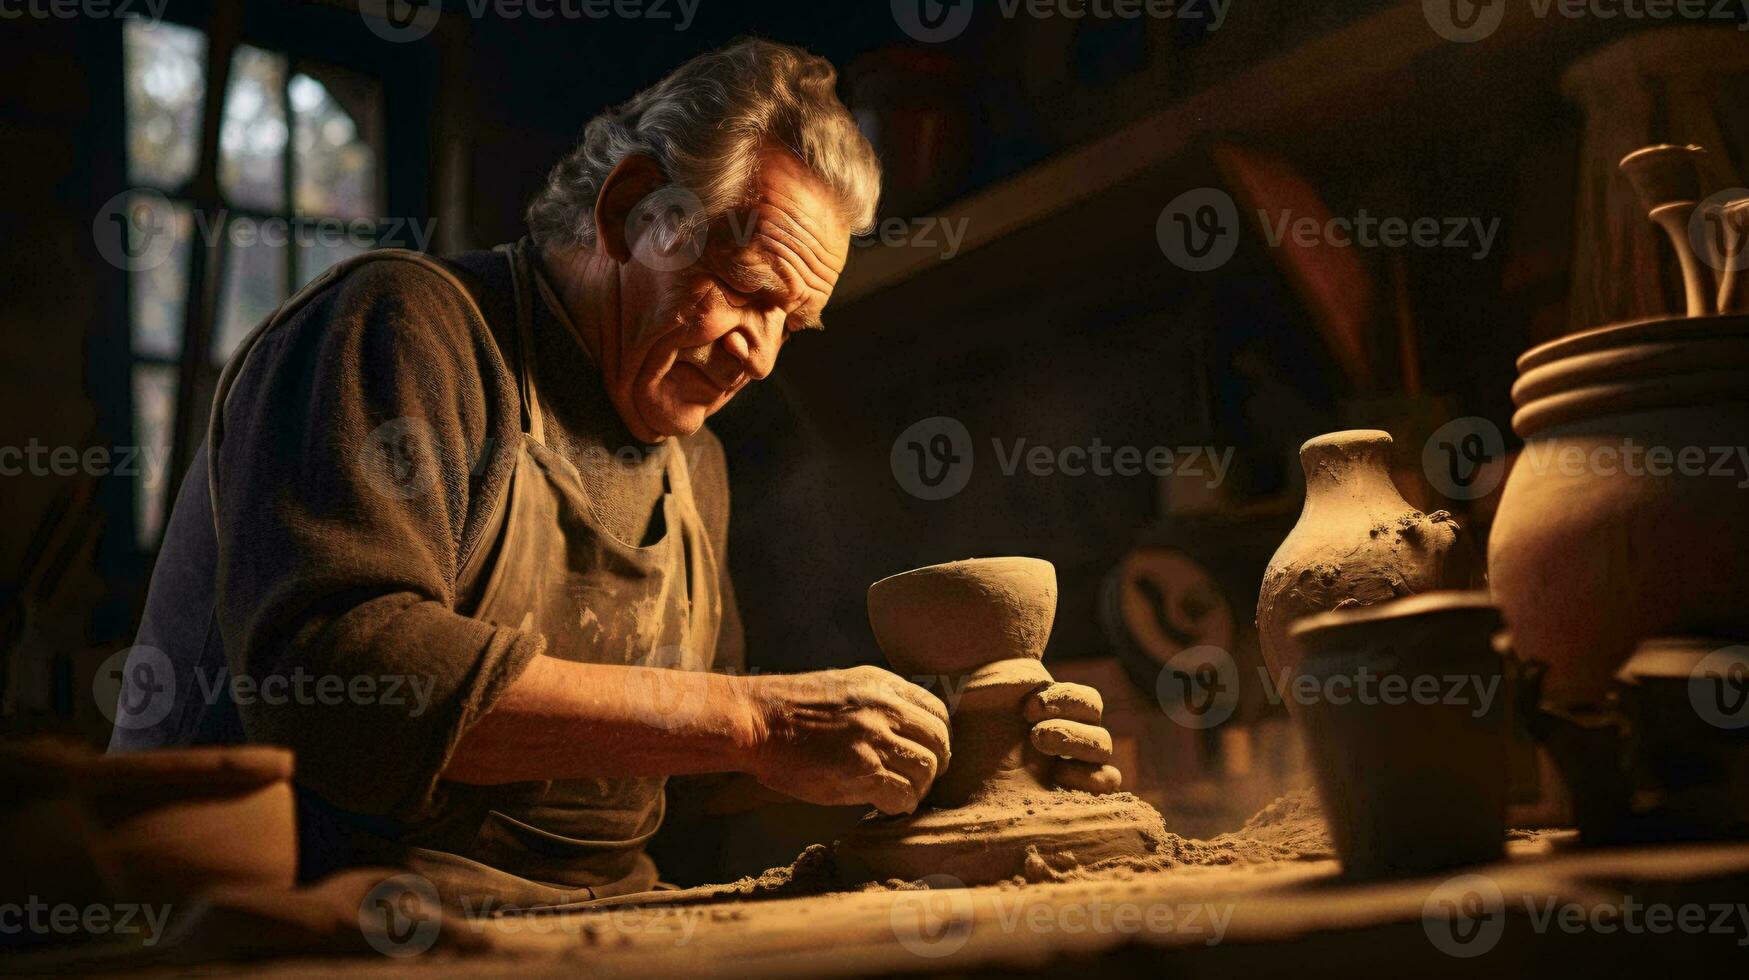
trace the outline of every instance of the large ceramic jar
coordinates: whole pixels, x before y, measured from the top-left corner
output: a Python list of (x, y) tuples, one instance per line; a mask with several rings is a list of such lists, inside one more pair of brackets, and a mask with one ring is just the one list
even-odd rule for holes
[(1506, 482), (1489, 543), (1490, 585), (1520, 653), (1548, 664), (1543, 694), (1549, 703), (1566, 708), (1594, 704), (1609, 690), (1613, 673), (1640, 640), (1654, 635), (1699, 634), (1738, 639), (1749, 637), (1749, 316), (1642, 320), (1581, 332), (1535, 347), (1519, 358), (1513, 427), (1526, 443)]
[[(1291, 683), (1299, 665), (1298, 649), (1288, 640), (1289, 628), (1300, 617), (1331, 610), (1365, 605), (1439, 589), (1462, 589), (1470, 584), (1472, 550), (1452, 516), (1444, 511), (1423, 514), (1404, 499), (1390, 478), (1391, 435), (1381, 430), (1348, 430), (1321, 435), (1306, 442), (1299, 450), (1307, 492), (1300, 518), (1265, 570), (1257, 606), (1257, 624), (1262, 652), (1273, 681)], [(1290, 713), (1298, 713), (1289, 698)]]

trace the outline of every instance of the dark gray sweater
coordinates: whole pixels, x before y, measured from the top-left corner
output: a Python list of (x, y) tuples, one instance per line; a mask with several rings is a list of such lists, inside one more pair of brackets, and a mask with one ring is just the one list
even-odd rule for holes
[[(215, 541), (203, 461), (192, 469), (178, 498), (154, 577), (139, 642), (166, 648), (177, 668), (178, 708), (152, 730), (117, 732), (115, 748), (243, 737), (296, 750), (298, 784), (341, 810), (384, 820), (385, 827), (414, 825), (433, 813), (445, 790), (439, 778), (458, 739), (544, 646), (543, 636), (470, 619), (461, 557), (482, 543), (493, 504), (505, 491), (521, 433), (510, 280), (503, 255), (479, 251), (447, 260), (478, 300), (490, 326), (474, 322), (462, 297), (438, 275), (403, 262), (370, 262), (324, 290), (292, 319), (263, 338), (243, 366), (224, 409)], [(535, 372), (550, 445), (579, 468), (596, 514), (621, 540), (640, 541), (662, 492), (660, 457), (625, 431), (580, 340), (534, 293)], [(383, 449), (372, 432), (407, 419), (429, 434), (438, 473), (415, 493), (397, 492), (362, 455)], [(729, 490), (721, 445), (706, 429), (683, 440), (698, 508), (719, 556), (725, 556)], [(304, 697), (241, 696), (211, 705), (214, 665), (193, 668), (214, 605), (224, 661), (233, 678), (311, 677)], [(724, 561), (725, 621), (715, 667), (743, 666), (741, 630)], [(366, 697), (321, 698), (320, 677), (371, 678)], [(393, 705), (388, 687), (402, 677)]]

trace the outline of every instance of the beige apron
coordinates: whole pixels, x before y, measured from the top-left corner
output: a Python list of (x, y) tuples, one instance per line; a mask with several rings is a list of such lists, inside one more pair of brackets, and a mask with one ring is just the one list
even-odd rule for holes
[[(461, 583), (481, 583), (463, 592), (480, 596), (472, 615), (482, 621), (544, 634), (547, 655), (580, 662), (708, 670), (714, 656), (723, 613), (717, 559), (694, 502), (685, 456), (674, 438), (664, 444), (665, 491), (650, 522), (652, 543), (636, 546), (619, 540), (597, 520), (576, 467), (545, 444), (543, 415), (535, 382), (533, 333), (534, 271), (527, 241), (498, 249), (510, 263), (515, 292), (517, 364), (523, 431), (509, 485), (486, 533), (472, 556), (464, 556)], [(664, 777), (560, 780), (481, 787), (446, 782), (442, 814), (396, 835), (411, 868), (432, 880), (450, 904), (532, 907), (573, 903), (655, 888), (656, 870), (642, 848), (664, 819)], [(314, 281), (247, 340), (225, 372), (218, 390), (209, 444), (215, 454), (221, 437), (220, 412), (234, 372), (256, 339), (337, 278), (369, 261), (410, 261), (443, 275), (480, 311), (468, 291), (449, 270), (426, 256), (402, 250), (378, 250), (348, 260)], [(625, 696), (644, 699), (659, 721), (661, 693), (634, 683)], [(595, 749), (579, 744), (580, 758)]]

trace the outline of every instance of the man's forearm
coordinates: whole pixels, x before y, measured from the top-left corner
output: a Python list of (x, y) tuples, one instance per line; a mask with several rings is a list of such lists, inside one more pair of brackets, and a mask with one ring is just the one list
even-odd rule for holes
[(577, 663), (537, 655), (488, 713), (463, 735), (443, 775), (448, 780), (482, 785), (553, 779), (678, 775), (708, 772), (747, 771), (757, 728), (743, 677), (645, 667)]

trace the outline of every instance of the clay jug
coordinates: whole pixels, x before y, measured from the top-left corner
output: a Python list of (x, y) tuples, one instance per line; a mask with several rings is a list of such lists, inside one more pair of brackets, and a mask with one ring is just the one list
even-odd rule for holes
[[(1462, 589), (1471, 582), (1471, 547), (1449, 512), (1419, 512), (1402, 497), (1389, 476), (1392, 436), (1380, 430), (1349, 430), (1325, 434), (1307, 441), (1299, 450), (1307, 493), (1299, 520), (1266, 566), (1257, 606), (1259, 641), (1274, 684), (1292, 683), (1300, 659), (1287, 635), (1294, 621), (1306, 615), (1440, 589)], [(1290, 698), (1289, 713), (1298, 713)]]

